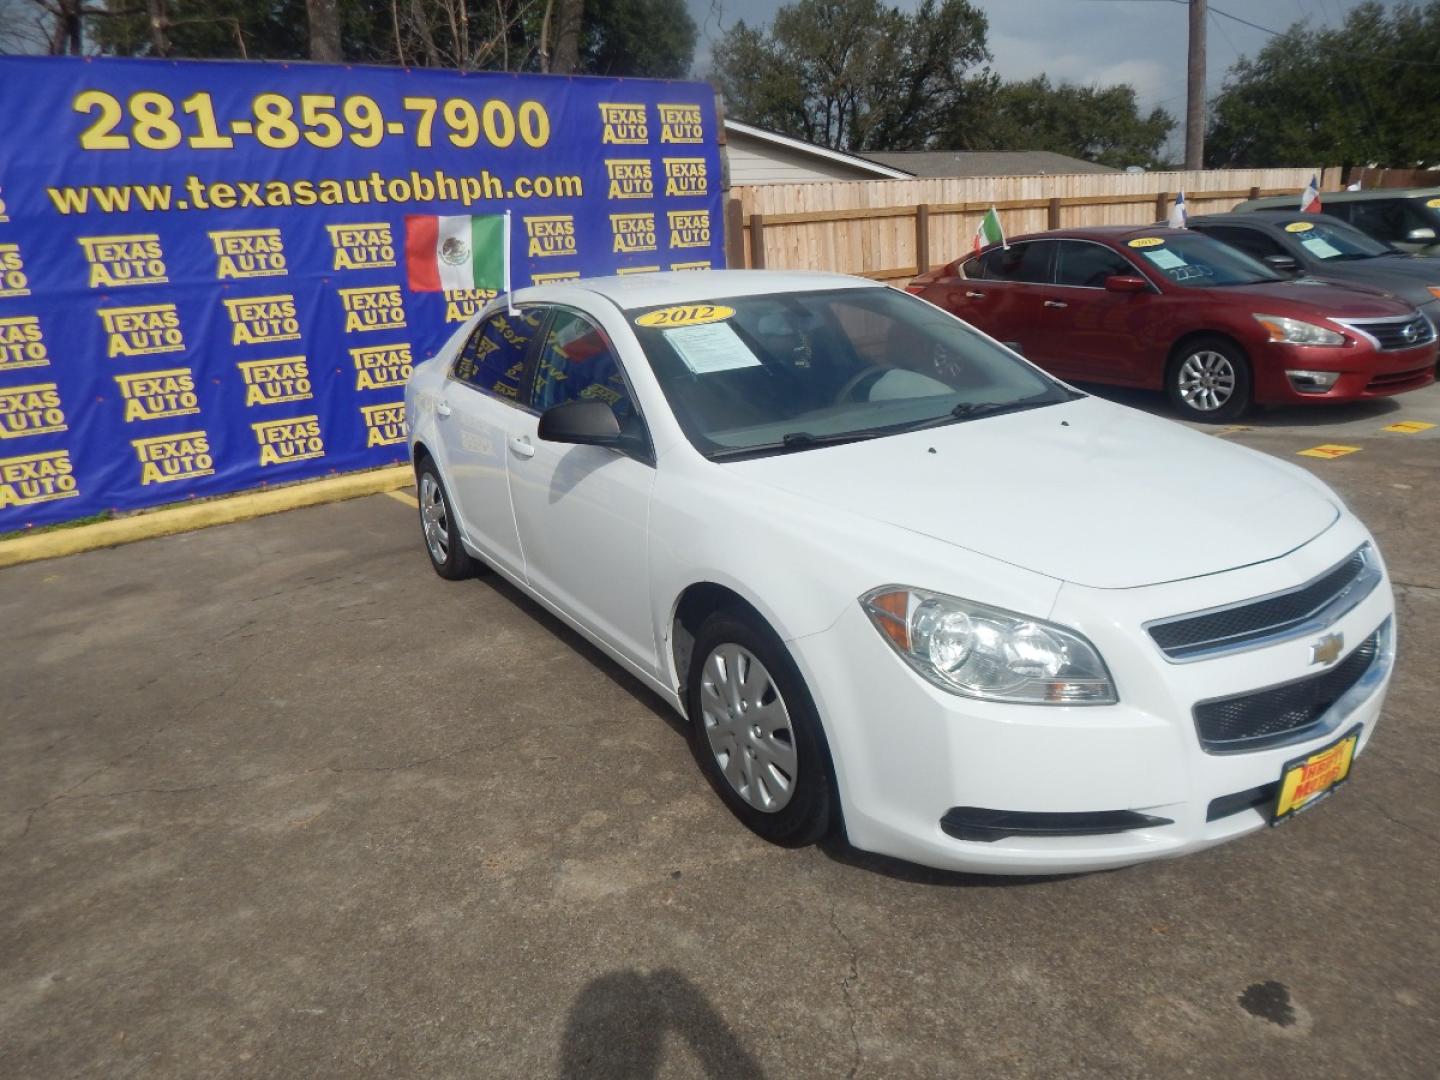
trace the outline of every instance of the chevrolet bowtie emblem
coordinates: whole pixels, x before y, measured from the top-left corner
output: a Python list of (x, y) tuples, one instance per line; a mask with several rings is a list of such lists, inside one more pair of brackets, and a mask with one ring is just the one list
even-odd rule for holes
[(1343, 634), (1327, 634), (1311, 645), (1310, 664), (1317, 664), (1328, 665), (1334, 663), (1339, 657), (1343, 649), (1344, 643)]

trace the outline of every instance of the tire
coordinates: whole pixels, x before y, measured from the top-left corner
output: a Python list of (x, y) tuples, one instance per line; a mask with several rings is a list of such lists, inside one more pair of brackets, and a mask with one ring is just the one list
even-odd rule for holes
[(425, 456), (417, 466), (417, 493), (423, 542), (433, 568), (438, 575), (447, 580), (458, 580), (476, 575), (482, 567), (465, 549), (459, 538), (452, 503), (432, 459)]
[[(763, 839), (787, 847), (805, 846), (823, 838), (839, 818), (830, 753), (813, 701), (788, 650), (763, 620), (745, 611), (721, 611), (710, 616), (701, 627), (694, 643), (686, 693), (692, 752), (714, 790), (740, 821)], [(735, 722), (745, 715), (744, 727)]]
[(1167, 371), (1166, 386), (1169, 398), (1176, 411), (1186, 419), (1210, 423), (1232, 422), (1245, 414), (1253, 404), (1253, 376), (1248, 358), (1234, 342), (1220, 336), (1206, 336), (1192, 339), (1175, 352)]

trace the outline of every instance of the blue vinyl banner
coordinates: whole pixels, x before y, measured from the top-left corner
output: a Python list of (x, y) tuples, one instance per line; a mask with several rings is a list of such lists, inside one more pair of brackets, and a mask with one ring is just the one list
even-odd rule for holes
[(314, 65), (0, 57), (0, 464), (0, 533), (115, 510), (134, 509), (405, 460), (403, 385), (413, 364), (432, 355), (494, 292), (495, 251), (469, 250), (504, 235), (507, 209), (513, 286), (594, 275), (723, 266), (719, 156), (713, 92), (706, 84)]

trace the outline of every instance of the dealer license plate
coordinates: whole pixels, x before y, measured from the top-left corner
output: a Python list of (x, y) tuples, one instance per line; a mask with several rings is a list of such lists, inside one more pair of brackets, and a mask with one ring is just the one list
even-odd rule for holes
[(1287, 763), (1282, 770), (1279, 787), (1271, 818), (1271, 825), (1281, 824), (1297, 813), (1310, 808), (1327, 798), (1348, 778), (1362, 728), (1357, 726), (1326, 747)]

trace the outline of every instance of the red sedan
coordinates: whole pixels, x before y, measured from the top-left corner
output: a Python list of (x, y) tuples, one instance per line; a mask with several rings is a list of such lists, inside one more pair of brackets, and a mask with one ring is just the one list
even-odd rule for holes
[(1059, 376), (1074, 380), (1166, 390), (1177, 411), (1192, 420), (1231, 421), (1253, 404), (1309, 404), (1399, 394), (1434, 382), (1437, 351), (1435, 327), (1409, 303), (1383, 292), (1283, 277), (1249, 256), (1202, 235), (1174, 228), (1125, 226), (1078, 229), (1023, 236), (915, 278), (908, 290), (955, 314)]

